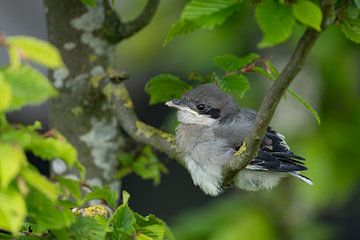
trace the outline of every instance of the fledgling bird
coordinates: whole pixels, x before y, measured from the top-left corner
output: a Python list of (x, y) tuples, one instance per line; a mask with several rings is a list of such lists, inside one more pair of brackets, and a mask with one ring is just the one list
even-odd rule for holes
[[(176, 143), (185, 160), (187, 168), (193, 180), (194, 184), (198, 186), (207, 194), (215, 196), (223, 192), (221, 187), (223, 168), (227, 166), (234, 157), (234, 153), (241, 147), (246, 136), (255, 122), (256, 114), (254, 110), (240, 107), (232, 97), (224, 92), (214, 84), (203, 84), (184, 94), (181, 99), (176, 99), (166, 102), (166, 106), (177, 108), (177, 117), (179, 124), (176, 130)], [(234, 180), (235, 185), (242, 189), (250, 191), (255, 191), (263, 189), (270, 189), (276, 186), (282, 177), (290, 175), (298, 178), (311, 185), (312, 181), (298, 172), (308, 169), (304, 165), (304, 158), (296, 155), (291, 152), (285, 140), (284, 136), (276, 132), (269, 126), (260, 148), (258, 154), (245, 169), (241, 170), (237, 175)]]

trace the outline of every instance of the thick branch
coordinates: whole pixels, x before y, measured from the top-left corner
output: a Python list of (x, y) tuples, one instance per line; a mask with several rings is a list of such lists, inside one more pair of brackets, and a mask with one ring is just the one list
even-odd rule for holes
[[(224, 175), (223, 186), (227, 186), (230, 185), (235, 175), (244, 168), (255, 158), (258, 153), (258, 151), (276, 108), (287, 89), (298, 73), (303, 67), (307, 57), (314, 44), (321, 33), (309, 28), (305, 32), (299, 41), (295, 50), (288, 63), (278, 78), (273, 84), (265, 96), (261, 105), (254, 125), (245, 140), (242, 148), (243, 150), (238, 158), (234, 158), (234, 160), (226, 170), (225, 168)], [(329, 19), (333, 10), (334, 5), (332, 0), (329, 1), (325, 0), (323, 6), (323, 20), (322, 29), (324, 30), (328, 24)]]
[(119, 123), (127, 134), (136, 141), (140, 143), (147, 144), (162, 152), (166, 154), (169, 158), (177, 160), (181, 165), (184, 165), (184, 162), (179, 153), (176, 149), (175, 139), (173, 135), (162, 131), (158, 129), (146, 124), (138, 119), (134, 111), (132, 101), (124, 84), (123, 83), (115, 84), (103, 81), (101, 88), (102, 88), (103, 93), (111, 103), (114, 114), (117, 119)]
[(109, 4), (109, 0), (103, 0), (104, 6), (105, 20), (104, 22), (103, 33), (109, 42), (116, 43), (133, 35), (145, 27), (150, 22), (154, 15), (159, 4), (160, 0), (149, 0), (143, 10), (138, 17), (133, 20), (126, 23), (123, 23), (118, 15)]

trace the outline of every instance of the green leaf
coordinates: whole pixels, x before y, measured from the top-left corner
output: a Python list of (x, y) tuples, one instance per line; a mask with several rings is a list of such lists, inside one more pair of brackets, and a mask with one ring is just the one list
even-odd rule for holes
[(58, 196), (58, 192), (56, 186), (45, 177), (38, 173), (36, 169), (26, 168), (22, 170), (20, 174), (24, 179), (28, 185), (37, 190), (49, 199), (54, 202), (57, 198)]
[(27, 164), (26, 159), (26, 158), (21, 148), (8, 144), (6, 144), (0, 143), (0, 185), (2, 189), (6, 189), (11, 181), (17, 176), (21, 168), (22, 167)]
[(22, 65), (21, 67), (16, 69), (10, 68), (6, 68), (1, 71), (12, 90), (13, 95), (11, 103), (9, 108), (12, 110), (19, 109), (25, 105), (29, 105), (38, 104), (57, 94), (56, 90), (52, 87), (48, 80), (39, 72), (28, 65)]
[(212, 29), (216, 26), (221, 24), (230, 16), (240, 9), (241, 4), (242, 0), (192, 0), (187, 3), (184, 9), (179, 22), (178, 22), (172, 26), (166, 37), (163, 45), (166, 45), (170, 41), (176, 36), (188, 33), (200, 28), (207, 29)]
[(161, 175), (161, 164), (159, 160), (152, 150), (150, 146), (145, 146), (142, 150), (141, 154), (136, 160), (133, 164), (133, 169), (135, 173), (144, 179), (152, 179), (154, 183), (156, 185), (160, 183)]
[(114, 239), (122, 239), (126, 237), (127, 236), (132, 235), (135, 231), (135, 226), (136, 220), (133, 211), (129, 208), (127, 204), (124, 204), (117, 208), (115, 212), (112, 216), (110, 220), (110, 222), (112, 226), (114, 237)]
[(356, 43), (360, 43), (360, 18), (356, 20), (348, 19), (343, 20), (343, 21), (340, 25), (340, 27), (342, 31), (348, 39)]
[(14, 233), (20, 230), (21, 227), (26, 215), (26, 207), (25, 202), (23, 197), (20, 193), (10, 190), (0, 191), (0, 229), (6, 230)]
[(96, 7), (96, 0), (80, 0), (86, 5), (92, 7)]
[(56, 178), (60, 185), (68, 191), (76, 200), (80, 200), (81, 198), (81, 189), (80, 182), (76, 180), (71, 179), (62, 177), (63, 176), (56, 176)]
[(78, 162), (76, 149), (72, 145), (66, 141), (67, 140), (53, 129), (56, 138), (52, 137), (45, 138), (37, 133), (35, 130), (36, 126), (31, 126), (29, 127), (21, 127), (4, 132), (0, 136), (0, 140), (19, 145), (26, 150), (31, 151), (36, 155), (46, 160), (52, 160), (56, 158), (62, 159), (69, 167), (76, 166), (80, 171), (83, 166)]
[(96, 199), (106, 201), (111, 207), (115, 207), (117, 204), (118, 197), (118, 193), (114, 191), (111, 191), (109, 187), (93, 187), (93, 191), (89, 193), (86, 194), (83, 199), (85, 202), (88, 201)]
[(77, 218), (76, 216), (76, 222), (72, 225), (71, 226), (70, 231), (71, 239), (101, 240), (105, 239), (107, 226), (102, 222), (96, 220), (96, 219), (88, 217), (82, 217), (78, 216)]
[(251, 53), (241, 58), (238, 57), (234, 55), (230, 54), (221, 55), (214, 58), (214, 63), (219, 67), (224, 70), (229, 72), (231, 71), (240, 70), (242, 69), (260, 57), (261, 56), (255, 53)]
[(12, 99), (12, 91), (10, 85), (6, 82), (5, 78), (1, 72), (0, 73), (0, 96), (1, 94), (0, 103), (0, 113), (6, 110), (10, 106)]
[(70, 210), (66, 208), (60, 208), (56, 203), (51, 201), (48, 197), (44, 195), (40, 192), (35, 189), (31, 189), (26, 199), (27, 207), (30, 219), (35, 223), (36, 223), (37, 231), (41, 232), (42, 231), (50, 229), (61, 229), (65, 227), (69, 227), (75, 220), (75, 218)]
[(248, 80), (244, 75), (240, 74), (233, 74), (226, 76), (223, 78), (218, 80), (218, 83), (221, 88), (225, 91), (235, 96), (235, 97), (242, 98), (246, 91), (248, 91), (250, 87), (248, 81)]
[(292, 32), (293, 28), (295, 24), (295, 20), (292, 14), (291, 8), (274, 0), (264, 0), (259, 3), (256, 8), (255, 12), (255, 16), (258, 23), (264, 35), (263, 39), (261, 41), (258, 45), (259, 48), (263, 48), (270, 47), (283, 42), (287, 40), (290, 36)]
[(172, 99), (176, 98), (180, 98), (184, 93), (191, 89), (191, 86), (181, 80), (176, 76), (169, 74), (162, 74), (152, 78), (148, 81), (145, 87), (145, 91), (150, 95), (150, 105), (157, 104), (155, 103), (165, 102)]
[(296, 0), (292, 5), (292, 9), (294, 17), (300, 22), (305, 25), (313, 28), (318, 31), (321, 31), (322, 16), (322, 12), (320, 8), (314, 3), (308, 0)]
[(152, 214), (148, 215), (144, 217), (137, 213), (135, 213), (136, 223), (136, 231), (139, 232), (143, 233), (146, 237), (150, 237), (151, 239), (168, 240), (173, 240), (175, 239), (171, 231), (166, 224), (166, 223)]
[(10, 67), (15, 69), (20, 67), (21, 63), (21, 57), (19, 51), (16, 47), (12, 46), (9, 46), (8, 51)]
[(30, 60), (34, 62), (45, 66), (49, 68), (58, 68), (64, 65), (62, 61), (61, 56), (58, 50), (51, 44), (45, 41), (31, 37), (23, 36), (17, 36), (13, 37), (7, 37), (7, 44), (12, 48), (16, 48), (19, 52), (21, 57)]
[(39, 137), (41, 136), (35, 137), (33, 135), (32, 141), (26, 148), (32, 151), (36, 155), (43, 159), (52, 160), (56, 158), (61, 158), (70, 168), (78, 163), (76, 149), (69, 143), (65, 139), (47, 138)]
[(316, 120), (319, 125), (321, 124), (321, 120), (319, 115), (315, 109), (303, 98), (294, 91), (293, 89), (289, 88), (286, 90), (297, 100), (305, 106), (305, 107), (312, 115)]

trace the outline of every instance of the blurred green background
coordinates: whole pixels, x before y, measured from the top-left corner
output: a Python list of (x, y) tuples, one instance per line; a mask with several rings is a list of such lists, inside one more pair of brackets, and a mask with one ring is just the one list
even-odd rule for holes
[[(289, 144), (295, 152), (305, 157), (309, 170), (305, 173), (315, 182), (313, 187), (293, 179), (284, 180), (274, 191), (249, 193), (238, 191), (234, 191), (221, 198), (212, 199), (205, 204), (199, 204), (170, 218), (176, 237), (181, 240), (214, 239), (230, 240), (234, 239), (360, 239), (360, 234), (357, 229), (360, 223), (360, 150), (359, 146), (360, 126), (360, 47), (347, 40), (339, 30), (333, 26), (324, 33), (316, 44), (303, 70), (291, 86), (300, 94), (320, 113), (322, 124), (318, 125), (305, 108), (290, 96), (283, 99), (272, 122), (273, 126), (285, 135)], [(149, 78), (160, 73), (170, 73), (182, 76), (184, 80), (190, 72), (208, 73), (215, 70), (212, 60), (216, 55), (227, 53), (243, 55), (253, 51), (271, 59), (280, 71), (289, 58), (300, 35), (305, 28), (298, 27), (290, 41), (275, 48), (261, 51), (255, 47), (262, 37), (254, 18), (253, 6), (249, 5), (223, 25), (212, 31), (198, 31), (178, 38), (165, 47), (160, 46), (168, 29), (178, 18), (184, 2), (173, 1), (163, 1), (154, 19), (147, 28), (132, 38), (121, 43), (118, 48), (119, 66), (129, 72), (132, 78), (127, 84), (137, 86), (138, 91), (142, 91), (143, 83), (135, 82), (147, 76)], [(250, 81), (251, 89), (241, 101), (242, 105), (257, 109), (270, 83), (259, 75), (253, 75)], [(121, 9), (124, 16), (131, 18), (145, 1), (122, 1)], [(164, 111), (162, 107), (149, 107), (141, 117), (146, 121), (149, 116)]]
[[(333, 26), (324, 32), (312, 51), (305, 67), (291, 86), (306, 99), (319, 113), (322, 121), (320, 126), (303, 106), (289, 96), (283, 99), (272, 122), (273, 126), (287, 137), (287, 141), (294, 152), (306, 158), (309, 170), (305, 174), (314, 181), (314, 186), (309, 186), (295, 179), (286, 179), (273, 191), (249, 193), (237, 190), (227, 191), (223, 196), (216, 198), (207, 197), (195, 187), (186, 171), (176, 164), (162, 156), (171, 173), (163, 178), (158, 188), (133, 176), (125, 179), (123, 185), (132, 195), (130, 203), (133, 209), (145, 213), (154, 213), (168, 221), (179, 240), (287, 239), (360, 239), (360, 161), (360, 47), (347, 40), (339, 30)], [(261, 34), (254, 18), (253, 7), (249, 5), (221, 26), (212, 31), (199, 31), (177, 38), (166, 47), (162, 47), (162, 43), (169, 28), (178, 18), (185, 1), (175, 0), (164, 0), (150, 25), (133, 37), (120, 43), (117, 49), (119, 67), (129, 73), (131, 77), (127, 82), (139, 116), (144, 121), (168, 130), (174, 117), (165, 106), (148, 106), (148, 98), (143, 89), (147, 80), (161, 73), (171, 73), (186, 79), (189, 73), (194, 72), (206, 74), (216, 70), (211, 59), (218, 55), (228, 53), (244, 55), (250, 52), (257, 52), (273, 61), (280, 71), (283, 68), (304, 28), (298, 27), (289, 42), (270, 49), (260, 50), (255, 47), (261, 38)], [(250, 79), (251, 89), (241, 101), (241, 105), (257, 109), (270, 84), (268, 80), (254, 74)], [(124, 19), (130, 19), (138, 14), (146, 0), (121, 0), (118, 7)], [(41, 1), (36, 0), (35, 8), (27, 8), (27, 14), (42, 14)], [(3, 14), (0, 20), (16, 16), (21, 18), (21, 8), (14, 12)], [(44, 28), (44, 19), (35, 17), (33, 29)], [(6, 5), (27, 4), (25, 0), (7, 1), (1, 12), (6, 13)], [(24, 120), (35, 115), (16, 113)], [(31, 27), (27, 29), (26, 35), (32, 35)], [(20, 31), (7, 34), (26, 34)], [(29, 18), (24, 18), (23, 22), (30, 22)]]

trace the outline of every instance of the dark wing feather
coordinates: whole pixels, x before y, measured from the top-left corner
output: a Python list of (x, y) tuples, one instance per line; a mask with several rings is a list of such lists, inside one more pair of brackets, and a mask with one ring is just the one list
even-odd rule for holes
[[(291, 152), (283, 136), (272, 129), (269, 126), (268, 128), (256, 158), (250, 162), (247, 168), (257, 170), (268, 170), (286, 172), (302, 171), (307, 169), (304, 165), (304, 158), (298, 156)], [(246, 136), (253, 125), (256, 117), (256, 112), (250, 109), (241, 109), (235, 114), (221, 120), (221, 124), (215, 131), (215, 136), (225, 139), (234, 150), (239, 150)]]
[(249, 167), (260, 170), (268, 170), (285, 172), (302, 171), (307, 169), (304, 165), (304, 158), (298, 156), (291, 152), (283, 136), (275, 132), (273, 129), (269, 127), (263, 141), (258, 154), (254, 160), (250, 163)]

